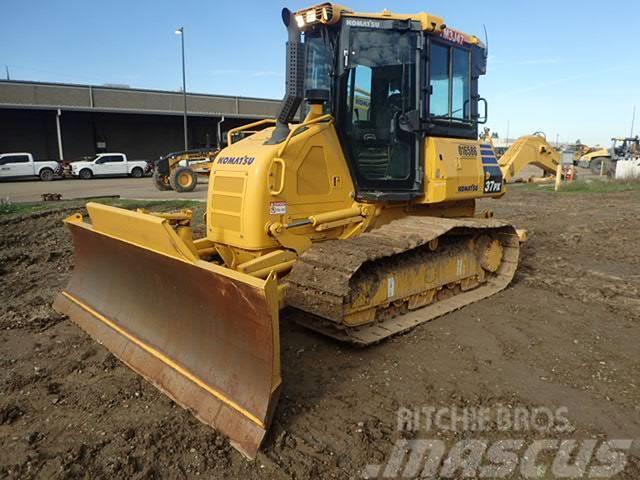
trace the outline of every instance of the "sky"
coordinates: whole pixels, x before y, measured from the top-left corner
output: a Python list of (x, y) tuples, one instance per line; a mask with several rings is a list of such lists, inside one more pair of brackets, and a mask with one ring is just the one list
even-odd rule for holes
[[(313, 4), (295, 0), (286, 2), (267, 0), (0, 0), (0, 76), (6, 77), (5, 64), (12, 79), (87, 84), (125, 84), (132, 87), (171, 90), (181, 89), (180, 37), (173, 32), (184, 25), (188, 92), (279, 98), (283, 97), (286, 33), (279, 14), (282, 6), (295, 10)], [(635, 132), (640, 132), (640, 59), (639, 55), (640, 3), (636, 0), (583, 1), (569, 0), (488, 0), (483, 2), (456, 0), (407, 1), (399, 0), (343, 0), (339, 2), (357, 11), (382, 11), (385, 7), (399, 13), (425, 11), (443, 17), (449, 26), (484, 38), (483, 24), (489, 33), (489, 61), (487, 75), (480, 80), (480, 92), (489, 102), (489, 127), (501, 136), (514, 137), (543, 130), (551, 141), (571, 142), (580, 139), (583, 143), (609, 145), (611, 137), (630, 134), (634, 104), (638, 109)]]

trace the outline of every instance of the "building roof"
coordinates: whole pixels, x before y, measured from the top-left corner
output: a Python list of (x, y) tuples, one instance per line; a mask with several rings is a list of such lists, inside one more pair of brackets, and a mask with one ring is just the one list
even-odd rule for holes
[[(123, 87), (52, 83), (8, 80), (0, 80), (0, 108), (51, 109), (127, 113), (174, 115), (183, 115), (183, 92), (127, 88)], [(280, 100), (235, 96), (187, 93), (188, 114), (194, 116), (222, 116), (248, 118), (260, 118), (276, 116)]]

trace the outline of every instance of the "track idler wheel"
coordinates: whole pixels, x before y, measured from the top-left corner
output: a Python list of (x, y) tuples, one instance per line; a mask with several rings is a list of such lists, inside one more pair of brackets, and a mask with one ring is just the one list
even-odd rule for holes
[(503, 256), (503, 248), (499, 240), (495, 239), (488, 235), (482, 235), (475, 241), (475, 252), (482, 268), (489, 272), (496, 272), (501, 264)]

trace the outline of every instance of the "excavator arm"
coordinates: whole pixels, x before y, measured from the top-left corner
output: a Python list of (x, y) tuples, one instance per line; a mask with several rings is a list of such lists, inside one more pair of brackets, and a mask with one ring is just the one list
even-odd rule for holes
[(530, 164), (539, 167), (547, 174), (556, 175), (557, 167), (561, 161), (560, 153), (548, 143), (545, 137), (539, 133), (520, 137), (516, 141), (504, 154), (499, 160), (499, 164), (505, 181), (509, 182), (526, 166)]

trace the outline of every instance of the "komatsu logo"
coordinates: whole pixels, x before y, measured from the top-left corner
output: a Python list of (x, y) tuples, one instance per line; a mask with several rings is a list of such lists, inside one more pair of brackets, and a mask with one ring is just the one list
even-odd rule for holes
[(251, 165), (255, 161), (255, 157), (251, 157), (244, 155), (246, 156), (234, 157), (219, 157), (217, 160), (217, 164), (232, 165)]
[(381, 28), (382, 24), (380, 21), (360, 19), (347, 19), (345, 23), (349, 26), (357, 27), (374, 28)]

